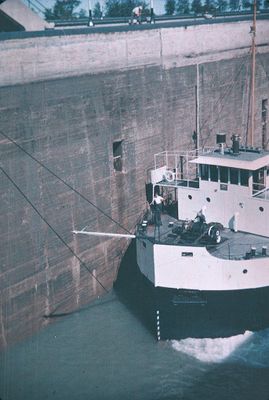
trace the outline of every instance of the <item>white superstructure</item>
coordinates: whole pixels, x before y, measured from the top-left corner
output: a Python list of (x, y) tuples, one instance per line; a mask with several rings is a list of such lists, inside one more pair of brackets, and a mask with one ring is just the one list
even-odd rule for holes
[[(267, 245), (269, 241), (269, 153), (258, 149), (239, 148), (238, 138), (234, 137), (233, 147), (229, 149), (221, 145), (219, 149), (207, 149), (196, 151), (179, 153), (165, 152), (155, 155), (155, 167), (151, 174), (151, 179), (153, 186), (153, 192), (158, 189), (167, 199), (177, 207), (177, 222), (194, 219), (198, 212), (202, 210), (207, 223), (212, 222), (222, 224), (224, 228), (223, 239), (220, 244), (214, 246), (217, 250), (212, 250), (208, 244), (199, 242), (199, 237), (194, 237), (193, 241), (178, 239), (175, 234), (172, 243), (173, 229), (169, 232), (167, 227), (163, 226), (160, 238), (156, 241), (156, 228), (152, 236), (149, 227), (146, 234), (142, 234), (137, 241), (137, 255), (139, 267), (144, 276), (156, 287), (205, 291), (240, 290), (265, 287), (269, 286), (269, 257), (267, 257)], [(218, 250), (227, 247), (225, 256)]]
[[(161, 158), (170, 165), (165, 164), (156, 168), (152, 173), (152, 184), (171, 189), (175, 188), (178, 205), (178, 219), (193, 219), (197, 212), (203, 208), (207, 221), (216, 221), (228, 228), (252, 233), (269, 237), (269, 224), (264, 223), (269, 220), (269, 153), (256, 149), (242, 149), (235, 155), (230, 148), (221, 154), (221, 150), (201, 150), (196, 157), (194, 152), (184, 153), (170, 153), (166, 152), (155, 155), (159, 162)], [(175, 162), (172, 167), (171, 160)]]

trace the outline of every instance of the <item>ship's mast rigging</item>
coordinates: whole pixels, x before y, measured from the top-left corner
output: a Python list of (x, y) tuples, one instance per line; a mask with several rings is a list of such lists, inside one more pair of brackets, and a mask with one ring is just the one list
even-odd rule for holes
[(255, 89), (256, 57), (256, 20), (257, 8), (257, 4), (256, 0), (254, 0), (253, 5), (253, 25), (251, 26), (252, 42), (251, 50), (252, 56), (251, 80), (251, 108), (250, 113), (251, 111), (250, 123), (249, 128), (247, 134), (247, 145), (253, 146), (254, 142), (253, 137), (254, 139), (255, 129)]

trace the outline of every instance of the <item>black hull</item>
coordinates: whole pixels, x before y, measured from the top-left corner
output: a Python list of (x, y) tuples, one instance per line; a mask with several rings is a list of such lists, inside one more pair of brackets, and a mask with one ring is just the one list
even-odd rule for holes
[[(247, 330), (256, 331), (269, 327), (269, 287), (249, 290), (223, 291), (200, 291), (180, 290), (156, 287), (143, 276), (134, 261), (134, 254), (129, 261), (127, 256), (121, 267), (115, 289), (119, 296), (125, 303), (158, 339), (181, 339), (190, 337), (197, 338), (206, 338), (227, 337), (243, 333)], [(131, 247), (129, 257), (134, 252)]]
[(263, 329), (269, 326), (269, 314), (268, 310), (269, 298), (269, 287), (260, 289), (233, 291), (203, 291), (205, 292), (193, 291), (175, 290), (159, 288), (152, 288), (152, 292), (155, 299), (156, 310), (156, 320), (158, 312), (159, 318), (159, 329), (157, 329), (157, 335), (162, 339), (180, 339), (189, 337), (200, 338), (206, 338), (227, 337), (246, 332), (246, 330), (255, 331)]

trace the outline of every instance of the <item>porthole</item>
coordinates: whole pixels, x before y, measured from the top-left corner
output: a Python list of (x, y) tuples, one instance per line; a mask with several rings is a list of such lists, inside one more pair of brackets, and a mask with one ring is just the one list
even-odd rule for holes
[(212, 200), (208, 197), (206, 198), (207, 202), (210, 202)]
[(246, 269), (244, 269), (243, 272), (245, 274), (249, 271)]
[(261, 206), (260, 205), (259, 209), (262, 213), (264, 210), (265, 209)]
[(191, 201), (192, 197), (191, 194), (190, 196), (189, 194), (188, 197)]

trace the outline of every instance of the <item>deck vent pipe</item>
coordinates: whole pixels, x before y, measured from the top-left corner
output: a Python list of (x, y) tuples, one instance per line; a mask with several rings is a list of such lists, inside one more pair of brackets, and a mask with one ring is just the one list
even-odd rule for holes
[(240, 138), (239, 135), (235, 134), (233, 134), (231, 138), (232, 140), (232, 151), (234, 155), (238, 155), (239, 153), (240, 142)]
[(267, 254), (267, 246), (262, 246), (262, 256), (266, 256)]
[(216, 142), (219, 146), (220, 150), (219, 150), (222, 155), (224, 155), (224, 145), (226, 142), (226, 134), (224, 133), (217, 133), (216, 136)]
[(254, 257), (256, 256), (256, 247), (251, 247), (251, 256)]

